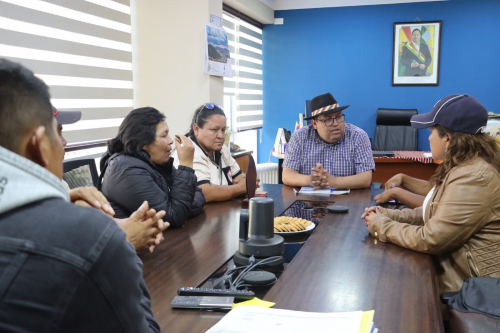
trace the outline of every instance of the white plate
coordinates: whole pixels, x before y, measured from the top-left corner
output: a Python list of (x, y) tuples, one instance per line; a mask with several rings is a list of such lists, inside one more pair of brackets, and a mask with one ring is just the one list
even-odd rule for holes
[(314, 229), (316, 225), (313, 223), (312, 223), (308, 226), (307, 226), (305, 230), (298, 231), (286, 232), (276, 232), (276, 231), (273, 233), (280, 235), (301, 234), (299, 233), (302, 233), (307, 232)]

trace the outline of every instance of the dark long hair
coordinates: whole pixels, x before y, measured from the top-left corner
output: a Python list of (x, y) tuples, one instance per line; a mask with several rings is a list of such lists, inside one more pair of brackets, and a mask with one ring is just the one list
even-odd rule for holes
[(216, 115), (218, 114), (223, 116), (226, 117), (224, 111), (218, 107), (214, 105), (214, 108), (212, 109), (207, 108), (204, 104), (198, 108), (196, 110), (193, 116), (190, 127), (188, 131), (185, 135), (187, 137), (195, 136), (194, 135), (193, 125), (196, 123), (200, 128), (202, 128), (211, 116)]
[(155, 141), (156, 137), (156, 127), (160, 122), (165, 120), (165, 115), (154, 108), (150, 107), (143, 107), (131, 111), (125, 118), (119, 128), (118, 135), (114, 138), (108, 141), (108, 151), (110, 155), (119, 152), (124, 152), (130, 155), (135, 155), (139, 154), (143, 151), (142, 147)]
[(435, 173), (431, 178), (430, 185), (433, 186), (442, 184), (449, 171), (454, 167), (469, 161), (478, 156), (494, 167), (500, 172), (500, 148), (496, 140), (488, 134), (470, 134), (453, 131), (440, 125), (435, 126), (441, 139), (446, 134), (450, 134), (450, 144), (446, 153), (444, 161), (440, 164)]

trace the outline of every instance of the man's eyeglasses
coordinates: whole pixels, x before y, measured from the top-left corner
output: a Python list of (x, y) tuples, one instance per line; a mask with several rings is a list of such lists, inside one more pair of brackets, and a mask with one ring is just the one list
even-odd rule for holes
[(336, 120), (338, 124), (344, 122), (345, 118), (345, 115), (343, 114), (339, 115), (339, 116), (326, 119), (322, 120), (318, 119), (315, 120), (318, 121), (323, 122), (326, 126), (330, 126), (334, 124), (334, 120)]

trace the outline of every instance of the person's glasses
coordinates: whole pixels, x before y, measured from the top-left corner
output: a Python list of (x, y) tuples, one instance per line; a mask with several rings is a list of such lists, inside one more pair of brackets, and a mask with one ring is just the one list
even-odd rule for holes
[(212, 110), (216, 107), (223, 111), (223, 107), (221, 105), (214, 103), (205, 103), (203, 106), (203, 107), (198, 113), (196, 116), (195, 124), (196, 123), (198, 123), (198, 120), (199, 116), (205, 108)]
[(342, 114), (341, 115), (323, 120), (317, 119), (315, 120), (318, 121), (323, 122), (326, 126), (330, 126), (334, 124), (334, 120), (336, 120), (338, 124), (344, 122), (345, 118), (345, 116), (346, 115)]
[(205, 103), (204, 106), (205, 107), (209, 109), (214, 109), (214, 107), (216, 107), (223, 111), (223, 107), (221, 105), (214, 103)]

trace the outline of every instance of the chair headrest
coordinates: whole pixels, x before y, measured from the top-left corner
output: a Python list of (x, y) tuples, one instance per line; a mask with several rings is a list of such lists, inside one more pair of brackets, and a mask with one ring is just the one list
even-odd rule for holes
[(380, 108), (377, 110), (376, 123), (378, 125), (390, 125), (397, 126), (395, 125), (404, 126), (411, 126), (410, 120), (412, 116), (418, 114), (417, 109), (398, 109)]

